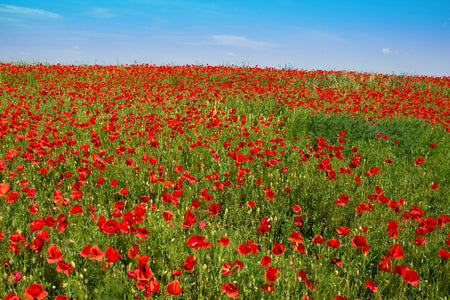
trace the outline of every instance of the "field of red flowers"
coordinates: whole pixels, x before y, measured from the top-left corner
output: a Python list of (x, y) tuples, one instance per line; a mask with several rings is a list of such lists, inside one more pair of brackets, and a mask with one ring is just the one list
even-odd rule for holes
[(22, 65), (0, 64), (0, 299), (224, 299), (237, 297), (243, 299), (448, 299), (450, 287), (450, 137), (450, 78), (257, 68), (229, 66), (104, 66)]

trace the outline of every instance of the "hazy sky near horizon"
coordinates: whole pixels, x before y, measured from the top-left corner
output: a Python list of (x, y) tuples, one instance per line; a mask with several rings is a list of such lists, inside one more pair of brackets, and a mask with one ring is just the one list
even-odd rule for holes
[(72, 64), (123, 64), (144, 63), (160, 65), (173, 64), (178, 65), (195, 64), (252, 66), (281, 68), (286, 67), (310, 70), (342, 70), (391, 74), (412, 74), (438, 76), (450, 76), (450, 1), (382, 0), (363, 1), (343, 0), (305, 1), (301, 0), (269, 1), (221, 0), (213, 1), (180, 0), (80, 1), (71, 0), (55, 1), (0, 1), (0, 61), (7, 62), (15, 61)]

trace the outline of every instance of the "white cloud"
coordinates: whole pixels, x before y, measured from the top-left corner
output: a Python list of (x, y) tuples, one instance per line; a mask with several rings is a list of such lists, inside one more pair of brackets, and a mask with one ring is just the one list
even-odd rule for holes
[(115, 16), (115, 14), (111, 12), (108, 8), (97, 7), (93, 7), (86, 13), (90, 16), (97, 18), (111, 18)]
[(62, 16), (56, 13), (51, 12), (44, 10), (32, 8), (15, 6), (12, 5), (0, 4), (0, 12), (13, 14), (17, 15), (21, 15), (29, 17), (34, 17), (52, 19), (58, 19), (62, 17)]
[(231, 35), (213, 35), (212, 38), (214, 44), (231, 46), (244, 48), (259, 49), (263, 49), (279, 47), (278, 45), (270, 43), (258, 41), (251, 40), (244, 37)]
[(394, 51), (389, 48), (383, 48), (382, 47), (381, 52), (386, 55), (391, 54), (398, 54), (398, 51), (394, 50), (396, 51)]

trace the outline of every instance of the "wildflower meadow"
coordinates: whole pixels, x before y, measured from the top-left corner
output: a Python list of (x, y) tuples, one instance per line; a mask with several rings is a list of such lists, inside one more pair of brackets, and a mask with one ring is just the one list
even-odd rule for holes
[(228, 66), (82, 65), (0, 64), (0, 299), (350, 299), (448, 299), (450, 287), (450, 78)]

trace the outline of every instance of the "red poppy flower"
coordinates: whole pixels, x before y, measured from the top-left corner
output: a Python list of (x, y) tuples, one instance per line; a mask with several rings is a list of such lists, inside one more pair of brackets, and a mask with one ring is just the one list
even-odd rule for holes
[(144, 295), (148, 298), (150, 298), (151, 294), (154, 293), (158, 292), (160, 285), (158, 281), (154, 278), (153, 278), (149, 280), (145, 287), (145, 290)]
[(432, 189), (436, 189), (440, 187), (437, 183), (433, 183), (431, 186)]
[(42, 251), (44, 243), (44, 240), (42, 238), (36, 237), (30, 245), (29, 248), (34, 251), (40, 253)]
[(188, 228), (190, 227), (195, 223), (196, 223), (197, 216), (191, 211), (189, 210), (187, 210), (185, 214), (185, 218), (182, 224), (183, 229), (184, 228)]
[(109, 220), (102, 224), (101, 228), (105, 233), (110, 235), (114, 234), (119, 235), (120, 233), (119, 224), (116, 220), (112, 219)]
[(6, 278), (6, 281), (10, 281), (9, 280), (12, 275), (12, 278), (13, 284), (18, 284), (16, 283), (23, 279), (22, 273), (18, 272), (19, 271), (14, 271), (14, 273), (10, 275), (9, 274)]
[(392, 246), (388, 252), (388, 256), (387, 254), (388, 259), (396, 258), (400, 258), (404, 257), (404, 253), (400, 244), (395, 244), (397, 245)]
[(30, 300), (33, 300), (34, 298), (39, 299), (44, 299), (48, 294), (48, 292), (44, 291), (43, 290), (43, 286), (39, 284), (35, 283), (27, 287), (24, 292), (24, 297)]
[(341, 267), (343, 265), (341, 261), (343, 260), (341, 259), (331, 259), (331, 264), (335, 264), (336, 266)]
[(197, 262), (197, 260), (195, 260), (193, 256), (190, 256), (186, 258), (182, 267), (184, 269), (189, 272), (193, 273), (193, 269)]
[(65, 215), (64, 214), (60, 214), (57, 219), (57, 221), (59, 224), (57, 228), (58, 231), (65, 231), (67, 228), (67, 219)]
[(39, 230), (44, 227), (45, 224), (43, 220), (41, 219), (36, 219), (38, 220), (33, 220), (30, 224), (30, 230), (31, 232), (35, 232)]
[(423, 228), (417, 228), (415, 231), (416, 234), (419, 235), (426, 235), (429, 231), (427, 229)]
[(340, 241), (336, 239), (332, 239), (328, 241), (327, 244), (330, 247), (335, 248), (339, 248), (340, 246)]
[(446, 260), (450, 258), (450, 252), (444, 249), (442, 249), (438, 251), (439, 256), (444, 259), (446, 259)]
[(416, 238), (413, 239), (413, 240), (415, 244), (419, 246), (424, 244), (425, 243), (425, 239), (424, 239), (420, 237)]
[(227, 276), (232, 273), (235, 273), (237, 269), (240, 269), (244, 267), (244, 265), (241, 261), (238, 260), (234, 261), (233, 265), (231, 265), (228, 261), (226, 264), (222, 265), (222, 274), (225, 276)]
[(304, 240), (301, 236), (301, 232), (295, 232), (295, 231), (294, 229), (288, 238), (288, 240), (293, 242), (296, 243), (300, 243)]
[(173, 216), (173, 212), (169, 210), (168, 211), (164, 211), (163, 214), (163, 218), (166, 222), (170, 222), (172, 220)]
[(148, 237), (149, 231), (145, 227), (143, 228), (135, 228), (135, 236), (142, 239), (146, 239)]
[(416, 271), (410, 270), (406, 272), (403, 279), (409, 284), (410, 284), (413, 286), (418, 286), (419, 282), (419, 277)]
[(119, 194), (122, 195), (128, 195), (129, 191), (127, 188), (122, 188), (121, 190), (120, 188)]
[(279, 272), (279, 268), (273, 268), (269, 266), (266, 270), (264, 274), (265, 277), (267, 281), (271, 282), (275, 282), (278, 277), (278, 274), (281, 274), (281, 272)]
[(297, 213), (300, 213), (301, 211), (301, 207), (298, 205), (293, 205), (292, 210)]
[(298, 226), (299, 226), (303, 225), (302, 220), (305, 216), (303, 215), (299, 216), (294, 218), (294, 224)]
[(272, 258), (268, 256), (263, 256), (261, 259), (261, 265), (262, 267), (266, 267), (269, 266), (272, 260)]
[(72, 214), (83, 213), (82, 206), (80, 205), (73, 205), (71, 211), (70, 209), (69, 214)]
[(166, 290), (169, 295), (179, 295), (182, 291), (181, 287), (178, 280), (175, 280), (171, 282), (166, 286)]
[(296, 276), (297, 280), (300, 280), (307, 281), (307, 275), (305, 270), (300, 270), (296, 272)]
[(135, 245), (134, 245), (130, 247), (128, 251), (128, 256), (131, 260), (132, 259), (136, 256), (139, 251), (139, 247)]
[(419, 282), (418, 283), (419, 279), (418, 274), (414, 271), (410, 269), (403, 265), (399, 265), (394, 268), (393, 274), (397, 274), (401, 275), (402, 279), (406, 280), (404, 281), (414, 286), (417, 286)]
[(424, 217), (424, 214), (422, 210), (418, 207), (414, 205), (412, 205), (412, 208), (410, 210), (409, 215), (410, 213), (410, 218), (415, 221), (420, 221), (420, 219)]
[(90, 251), (91, 247), (92, 246), (88, 245), (86, 246), (82, 249), (83, 250), (79, 252), (80, 255), (86, 258), (87, 257), (90, 255)]
[(209, 209), (207, 210), (202, 210), (205, 212), (209, 213), (211, 217), (215, 216), (219, 211), (221, 209), (221, 205), (215, 204), (213, 203), (209, 205)]
[(337, 297), (330, 299), (333, 300), (348, 300), (348, 298), (341, 296), (335, 296)]
[(252, 250), (247, 246), (249, 245), (244, 244), (240, 244), (237, 249), (239, 254), (243, 255), (247, 255)]
[(47, 258), (47, 262), (51, 264), (57, 262), (61, 261), (64, 256), (58, 248), (56, 244), (54, 244), (50, 246), (47, 251), (49, 257)]
[[(149, 280), (154, 274), (149, 266), (145, 263), (148, 261), (144, 259), (144, 260), (139, 262), (138, 266), (134, 269), (133, 273), (136, 275), (138, 280), (145, 281)], [(139, 258), (143, 258), (142, 257), (138, 257), (138, 259), (139, 261)], [(148, 256), (144, 256), (147, 257), (148, 260)]]
[(102, 261), (103, 257), (103, 253), (100, 248), (96, 245), (92, 246), (89, 251), (90, 255), (92, 255), (92, 256), (88, 258), (92, 260)]
[(418, 157), (415, 162), (416, 165), (422, 165), (420, 164), (425, 163), (425, 159), (421, 157)]
[(121, 256), (112, 246), (108, 246), (105, 252), (104, 257), (108, 258), (107, 259), (105, 262), (109, 263), (116, 262), (119, 258), (120, 260)]
[[(20, 194), (17, 192), (9, 192), (11, 193), (7, 194), (5, 201), (8, 203), (12, 204), (13, 203), (20, 197)], [(1, 190), (0, 193), (1, 195)]]
[(248, 241), (248, 245), (244, 244), (240, 244), (238, 247), (238, 253), (242, 255), (246, 255), (249, 253), (253, 253), (253, 254), (257, 253), (258, 249), (258, 247), (254, 243), (249, 240)]
[(45, 168), (42, 168), (39, 170), (39, 174), (43, 175), (47, 175), (49, 171), (49, 168), (47, 167), (43, 167)]
[(320, 244), (322, 244), (323, 243), (327, 241), (320, 236), (322, 235), (316, 235), (313, 239), (313, 243)]
[(224, 247), (228, 245), (229, 243), (230, 245), (230, 240), (229, 238), (221, 237), (220, 238), (217, 242), (217, 244), (224, 246)]
[(283, 254), (285, 249), (285, 245), (277, 243), (275, 243), (272, 249), (272, 253), (275, 255), (279, 255)]
[(365, 286), (371, 290), (371, 291), (375, 293), (376, 292), (378, 291), (378, 288), (376, 287), (374, 282), (372, 281), (366, 281), (365, 284)]
[(386, 272), (391, 270), (391, 260), (387, 258), (383, 255), (381, 261), (378, 266), (379, 269)]
[(269, 225), (271, 224), (272, 220), (269, 221), (267, 218), (263, 218), (261, 221), (261, 223), (258, 229), (258, 234), (263, 234), (269, 231), (270, 231), (270, 229)]
[(251, 241), (249, 240), (247, 240), (248, 244), (250, 248), (251, 253), (253, 254), (257, 253), (258, 249), (258, 246)]
[(271, 191), (271, 187), (265, 187), (264, 190), (265, 195), (267, 199), (267, 200), (272, 201), (274, 200), (274, 193), (275, 192)]
[(222, 284), (221, 290), (224, 294), (225, 292), (229, 298), (234, 298), (239, 296), (238, 289), (233, 283), (229, 282)]
[(261, 287), (265, 292), (270, 293), (274, 290), (274, 286), (271, 284), (264, 284), (266, 285), (262, 285)]
[(34, 215), (36, 215), (37, 211), (38, 213), (39, 208), (37, 204), (34, 204), (30, 206), (28, 212), (29, 212)]
[(345, 205), (349, 200), (349, 196), (345, 195), (346, 194), (341, 194), (340, 197), (337, 198), (336, 201), (335, 205), (340, 206), (345, 206)]
[(68, 263), (61, 260), (60, 262), (59, 260), (56, 269), (56, 270), (59, 274), (59, 272), (63, 272), (64, 274), (69, 275), (73, 270), (73, 269), (72, 265)]
[(340, 227), (336, 229), (337, 233), (340, 235), (346, 236), (350, 231), (352, 230), (345, 227)]
[(381, 169), (380, 167), (376, 167), (376, 168), (369, 169), (365, 174), (365, 175), (370, 176), (372, 176), (378, 173)]
[(353, 247), (362, 247), (366, 245), (366, 238), (362, 236), (357, 236), (359, 235), (352, 237), (351, 243)]
[(187, 245), (193, 248), (196, 252), (200, 247), (205, 249), (206, 248), (210, 248), (212, 244), (205, 240), (205, 237), (196, 235), (190, 237), (186, 242)]

